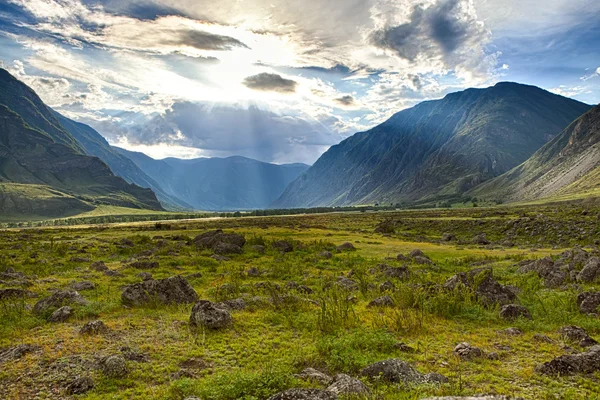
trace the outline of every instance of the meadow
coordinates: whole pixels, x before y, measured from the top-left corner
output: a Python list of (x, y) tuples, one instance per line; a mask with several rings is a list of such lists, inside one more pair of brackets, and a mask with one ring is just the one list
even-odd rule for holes
[[(2, 230), (0, 237), (0, 398), (6, 399), (232, 399), (266, 399), (290, 388), (327, 389), (345, 373), (353, 383), (335, 393), (338, 398), (379, 399), (421, 399), (433, 396), (495, 394), (534, 399), (600, 399), (599, 371), (550, 374), (539, 367), (561, 355), (584, 353), (590, 344), (560, 328), (577, 325), (592, 339), (600, 337), (600, 321), (596, 313), (581, 313), (577, 298), (580, 293), (594, 291), (595, 278), (582, 280), (579, 273), (598, 255), (600, 206), (580, 202), (488, 208), (332, 213), (305, 215), (211, 219)], [(151, 292), (140, 304), (123, 295), (129, 287), (175, 276), (182, 276), (197, 295), (194, 301), (166, 298)], [(364, 369), (374, 363), (392, 359), (406, 361), (418, 379), (386, 379), (385, 373), (373, 378)], [(232, 317), (221, 326), (191, 322), (197, 299), (210, 301), (208, 309)], [(509, 319), (501, 311), (506, 302), (490, 296), (482, 281), (529, 312)], [(557, 267), (552, 273), (564, 272), (557, 283), (532, 263), (541, 259)], [(200, 234), (222, 229), (226, 245), (205, 241)], [(77, 294), (44, 307), (43, 299), (76, 290)], [(472, 279), (463, 273), (476, 269), (481, 269)], [(62, 307), (64, 316), (54, 313)]]

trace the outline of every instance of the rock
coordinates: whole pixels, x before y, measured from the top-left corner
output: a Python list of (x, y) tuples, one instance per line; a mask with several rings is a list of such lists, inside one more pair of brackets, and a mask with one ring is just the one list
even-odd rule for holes
[(153, 277), (151, 273), (147, 272), (141, 272), (137, 274), (137, 278), (138, 277), (144, 281), (148, 281), (153, 279)]
[(483, 357), (485, 353), (479, 348), (471, 346), (469, 343), (463, 342), (457, 345), (454, 349), (453, 352), (462, 359), (469, 360), (476, 358)]
[(228, 310), (241, 310), (245, 309), (247, 305), (246, 301), (242, 298), (236, 298), (238, 299), (226, 300), (217, 304), (220, 308), (224, 308)]
[(216, 254), (214, 254), (209, 257), (217, 261), (229, 261), (232, 260), (228, 257)]
[(281, 240), (274, 242), (272, 245), (273, 248), (283, 253), (292, 252), (294, 248), (293, 249), (293, 245), (289, 242), (285, 240)]
[(600, 258), (596, 257), (591, 257), (587, 262), (583, 268), (577, 276), (577, 281), (586, 283), (593, 282), (600, 277)]
[(75, 282), (71, 284), (71, 288), (74, 290), (79, 291), (92, 290), (96, 288), (96, 284), (92, 282), (88, 281), (82, 281), (80, 282)]
[(109, 328), (100, 320), (91, 321), (86, 323), (79, 331), (80, 335), (94, 335), (103, 334), (109, 332)]
[[(210, 249), (215, 250), (219, 244), (228, 244), (236, 247), (225, 246), (221, 246), (221, 251), (225, 249), (241, 249), (244, 245), (246, 241), (243, 235), (232, 233), (228, 234), (219, 229), (207, 232), (197, 236), (193, 240), (194, 245), (201, 249)], [(216, 253), (220, 255), (225, 253)]]
[(333, 378), (313, 368), (305, 368), (301, 373), (296, 375), (297, 378), (308, 381), (313, 383), (317, 383), (324, 386), (327, 386), (331, 384), (333, 380)]
[(12, 299), (20, 299), (37, 297), (37, 295), (30, 291), (18, 288), (7, 288), (5, 289), (0, 289), (0, 301)]
[(556, 269), (549, 272), (544, 276), (544, 285), (549, 288), (557, 288), (562, 286), (566, 282), (567, 276), (567, 272), (560, 270)]
[(285, 391), (281, 392), (270, 397), (268, 400), (337, 400), (338, 396), (334, 393), (326, 390), (314, 389), (290, 389)]
[(410, 274), (408, 267), (404, 266), (399, 267), (395, 267), (389, 266), (385, 264), (381, 264), (379, 267), (387, 277), (394, 278), (402, 280), (405, 280), (409, 278)]
[(456, 236), (454, 234), (450, 233), (443, 233), (441, 237), (441, 241), (446, 242), (454, 241), (456, 240)]
[(479, 301), (485, 305), (492, 306), (498, 304), (502, 305), (512, 303), (516, 298), (515, 293), (507, 286), (502, 285), (493, 279), (493, 273), (492, 268), (484, 267), (472, 270), (466, 273), (462, 272), (457, 274), (450, 278), (444, 283), (443, 287), (448, 290), (455, 290), (463, 286), (473, 289)]
[(367, 306), (368, 308), (375, 307), (392, 307), (395, 305), (394, 301), (390, 296), (386, 295), (386, 296), (379, 297), (371, 301)]
[(112, 355), (105, 358), (101, 361), (101, 368), (103, 373), (107, 376), (113, 378), (121, 378), (127, 375), (128, 371), (127, 363), (124, 357), (120, 355)]
[(414, 262), (421, 265), (430, 265), (434, 263), (428, 258), (419, 256), (417, 256), (413, 258), (413, 260)]
[(77, 377), (66, 386), (65, 390), (67, 394), (72, 395), (77, 395), (86, 393), (94, 388), (94, 381), (89, 377)]
[(228, 310), (217, 304), (202, 299), (193, 306), (190, 318), (190, 325), (197, 327), (205, 327), (211, 329), (220, 329), (225, 328), (233, 324), (233, 320), (231, 315)]
[(473, 237), (472, 241), (474, 244), (483, 245), (489, 245), (490, 243), (490, 242), (487, 238), (486, 234), (484, 232)]
[(88, 301), (76, 291), (65, 290), (61, 290), (54, 293), (50, 296), (40, 300), (34, 306), (32, 312), (37, 315), (51, 314), (59, 308), (65, 305), (79, 304), (83, 305), (87, 305)]
[(333, 378), (333, 382), (327, 389), (327, 390), (336, 394), (336, 395), (355, 396), (364, 396), (370, 394), (370, 389), (363, 383), (359, 380), (351, 377), (345, 374), (338, 374)]
[(212, 365), (204, 360), (200, 358), (193, 357), (183, 361), (179, 364), (181, 368), (187, 369), (190, 370), (196, 370), (198, 371), (207, 369), (212, 367)]
[(150, 361), (148, 355), (138, 352), (134, 351), (128, 347), (126, 346), (120, 349), (124, 358), (128, 361), (132, 361), (141, 363), (145, 363)]
[(318, 256), (321, 258), (330, 259), (334, 256), (333, 255), (330, 251), (323, 251), (318, 254)]
[(89, 257), (72, 257), (68, 260), (71, 262), (76, 263), (90, 262), (91, 261)]
[(379, 287), (380, 292), (385, 292), (387, 291), (392, 292), (394, 291), (396, 287), (395, 286), (392, 282), (388, 281), (382, 283)]
[(247, 270), (247, 274), (248, 276), (257, 277), (261, 275), (262, 275), (262, 273), (259, 269), (255, 267), (252, 267)]
[(152, 303), (154, 300), (164, 304), (171, 304), (175, 303), (180, 304), (193, 303), (198, 300), (198, 295), (190, 284), (182, 276), (174, 276), (160, 280), (150, 280), (126, 286), (122, 294), (122, 300), (125, 304), (137, 306)]
[(508, 396), (500, 395), (477, 395), (475, 396), (452, 396), (432, 397), (428, 397), (421, 400), (525, 400), (522, 398), (517, 398)]
[(113, 270), (106, 270), (105, 272), (104, 270), (104, 275), (112, 277), (119, 277), (123, 276), (119, 271)]
[(159, 263), (155, 261), (137, 261), (130, 263), (128, 266), (137, 269), (146, 270), (151, 269), (155, 269), (159, 268)]
[(16, 360), (21, 358), (27, 354), (39, 351), (41, 348), (40, 346), (27, 344), (21, 344), (16, 346), (5, 348), (0, 349), (0, 362), (5, 362), (11, 360)]
[(49, 322), (59, 323), (60, 322), (64, 322), (70, 318), (73, 313), (74, 310), (69, 306), (63, 306), (58, 309), (52, 313), (48, 319)]
[(239, 246), (234, 244), (225, 242), (221, 242), (221, 243), (216, 244), (213, 249), (214, 253), (218, 255), (243, 254), (243, 249)]
[(413, 249), (409, 254), (410, 258), (421, 257), (427, 258), (425, 254), (419, 249)]
[(554, 341), (550, 338), (548, 336), (541, 334), (537, 333), (533, 335), (533, 338), (535, 341), (549, 343), (554, 343)]
[(559, 329), (558, 333), (565, 339), (572, 342), (578, 342), (581, 347), (589, 347), (598, 344), (597, 341), (590, 337), (587, 332), (583, 328), (576, 326), (570, 325), (572, 326), (565, 326)]
[(336, 281), (336, 285), (341, 288), (348, 291), (353, 291), (358, 290), (359, 286), (357, 282), (351, 279), (341, 276), (339, 277), (338, 277)]
[(408, 257), (402, 254), (398, 254), (396, 258), (398, 262), (399, 261), (410, 261), (412, 260)]
[(260, 254), (264, 254), (266, 249), (265, 246), (261, 245), (253, 245), (252, 247), (251, 245), (251, 249), (259, 253)]
[(499, 333), (510, 336), (518, 336), (523, 335), (523, 331), (520, 329), (515, 327), (512, 327), (499, 331)]
[(338, 248), (335, 248), (339, 251), (351, 251), (356, 250), (355, 246), (352, 243), (348, 242), (344, 242), (344, 243), (336, 247)]
[(389, 359), (387, 360), (381, 361), (368, 366), (360, 371), (359, 375), (370, 379), (377, 380), (381, 379), (383, 382), (393, 383), (417, 384), (438, 382), (446, 377), (436, 374), (423, 374), (419, 372), (406, 362), (399, 359)]
[(577, 304), (581, 312), (586, 314), (590, 314), (598, 312), (598, 309), (600, 305), (600, 292), (581, 292), (577, 297)]
[(570, 375), (580, 373), (587, 374), (596, 372), (600, 370), (600, 345), (596, 345), (591, 347), (586, 351), (582, 353), (576, 354), (563, 355), (543, 364), (537, 369), (540, 373), (548, 375), (561, 375), (559, 376)]
[(531, 314), (528, 309), (522, 306), (514, 304), (508, 304), (501, 307), (499, 314), (501, 318), (510, 321), (515, 320), (519, 318), (532, 319)]

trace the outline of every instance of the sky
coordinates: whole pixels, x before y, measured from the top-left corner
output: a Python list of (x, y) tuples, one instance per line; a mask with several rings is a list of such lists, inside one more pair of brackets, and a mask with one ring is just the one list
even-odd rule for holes
[(240, 155), (274, 163), (313, 163), (326, 149), (354, 133), (372, 128), (395, 113), (418, 103), (470, 87), (486, 87), (503, 80), (531, 84), (591, 104), (600, 103), (600, 0), (544, 0), (501, 0), (157, 0), (153, 1), (89, 0), (0, 0), (0, 59), (4, 67), (35, 90), (47, 104), (68, 117), (92, 126), (114, 145), (143, 152), (155, 158), (174, 157), (186, 158)]

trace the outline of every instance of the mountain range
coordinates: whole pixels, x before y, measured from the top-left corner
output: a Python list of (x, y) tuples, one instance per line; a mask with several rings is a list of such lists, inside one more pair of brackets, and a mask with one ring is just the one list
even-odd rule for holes
[(392, 203), (421, 204), (446, 199), (458, 199), (479, 184), (504, 173), (525, 161), (578, 117), (590, 109), (589, 105), (551, 93), (536, 87), (506, 82), (484, 89), (472, 89), (450, 94), (439, 100), (427, 101), (397, 113), (385, 122), (369, 131), (358, 133), (332, 147), (320, 157), (314, 165), (291, 184), (272, 207), (279, 208), (350, 205), (380, 203)]

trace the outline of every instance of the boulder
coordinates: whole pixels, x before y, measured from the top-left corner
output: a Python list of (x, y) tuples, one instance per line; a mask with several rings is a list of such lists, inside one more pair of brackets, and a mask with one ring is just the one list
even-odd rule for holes
[(0, 301), (4, 300), (15, 299), (20, 299), (37, 297), (37, 295), (30, 291), (18, 288), (8, 288), (4, 289), (0, 289)]
[(217, 303), (217, 306), (224, 308), (228, 310), (241, 310), (246, 309), (247, 305), (246, 301), (242, 298), (236, 298), (238, 299), (233, 299), (222, 301), (224, 302)]
[(272, 245), (273, 248), (283, 253), (292, 252), (294, 249), (293, 245), (289, 242), (285, 240), (281, 240), (274, 242)]
[(248, 276), (255, 277), (262, 275), (262, 272), (256, 267), (250, 267), (246, 272)]
[(473, 237), (472, 241), (474, 244), (481, 245), (489, 245), (490, 243), (485, 233), (481, 233)]
[(92, 378), (88, 377), (77, 377), (68, 384), (65, 389), (66, 393), (70, 395), (77, 395), (86, 393), (94, 388), (94, 382)]
[(419, 249), (413, 249), (409, 254), (410, 258), (421, 257), (427, 258), (425, 254)]
[(243, 253), (243, 249), (239, 246), (232, 243), (222, 242), (217, 244), (213, 247), (213, 251), (218, 255), (222, 255), (241, 254)]
[(41, 348), (40, 346), (27, 344), (21, 344), (19, 345), (0, 349), (0, 362), (3, 362), (11, 360), (16, 360), (21, 358), (27, 354), (39, 351)]
[(511, 321), (515, 320), (519, 318), (532, 319), (531, 314), (528, 309), (522, 306), (514, 304), (508, 304), (501, 307), (499, 314), (501, 318), (507, 320)]
[(413, 258), (413, 260), (416, 264), (425, 265), (430, 265), (434, 263), (428, 258), (420, 256), (417, 256)]
[(323, 251), (318, 254), (318, 256), (321, 258), (330, 259), (334, 256), (333, 255), (330, 251)]
[(100, 363), (103, 374), (111, 378), (121, 378), (127, 375), (128, 371), (127, 363), (125, 359), (122, 355), (112, 355), (103, 359)]
[(463, 342), (460, 343), (454, 348), (453, 353), (460, 357), (461, 359), (470, 360), (475, 358), (479, 358), (484, 356), (484, 351), (479, 348), (472, 346), (469, 343)]
[(324, 386), (327, 386), (331, 384), (334, 379), (328, 375), (321, 372), (313, 368), (305, 368), (302, 372), (294, 376), (300, 379), (308, 381), (313, 383), (317, 383)]
[(586, 331), (582, 328), (577, 326), (572, 325), (570, 326), (566, 326), (559, 328), (558, 332), (564, 339), (572, 342), (576, 342), (582, 347), (589, 347), (598, 344), (597, 341), (590, 337)]
[(79, 331), (80, 335), (94, 335), (103, 334), (109, 332), (109, 328), (100, 320), (91, 321), (86, 323)]
[(190, 284), (182, 276), (173, 276), (160, 280), (150, 280), (126, 286), (121, 296), (124, 304), (137, 306), (147, 304), (157, 301), (164, 304), (171, 304), (175, 303), (180, 304), (193, 303), (198, 300), (198, 295)]
[(381, 283), (379, 287), (380, 292), (392, 292), (394, 291), (396, 287), (395, 286), (392, 282), (388, 281)]
[(225, 243), (230, 244), (242, 248), (246, 241), (243, 235), (232, 233), (225, 233), (219, 229), (217, 230), (209, 231), (199, 235), (194, 238), (193, 242), (195, 246), (201, 249), (215, 249), (218, 244)]
[(367, 307), (369, 308), (374, 307), (393, 307), (395, 304), (394, 300), (390, 297), (390, 296), (387, 295), (376, 298), (368, 303)]
[(92, 282), (88, 281), (82, 281), (80, 282), (75, 282), (71, 284), (71, 288), (74, 290), (79, 291), (92, 290), (96, 288), (96, 284)]
[(138, 276), (142, 281), (146, 281), (154, 279), (151, 273), (147, 272), (144, 271), (137, 274), (137, 278)]
[(441, 241), (446, 242), (454, 241), (456, 240), (456, 236), (454, 234), (450, 233), (443, 233), (441, 237)]
[(580, 293), (577, 297), (577, 304), (581, 312), (587, 314), (597, 313), (600, 306), (600, 292), (593, 292), (584, 292)]
[(196, 327), (205, 327), (211, 329), (220, 329), (225, 328), (233, 324), (233, 320), (231, 315), (225, 307), (202, 299), (193, 306), (190, 318), (190, 325)]
[(474, 396), (452, 396), (432, 397), (428, 397), (421, 400), (525, 400), (519, 397), (519, 398), (501, 395), (478, 395)]
[(130, 263), (129, 266), (130, 267), (137, 269), (144, 270), (155, 269), (159, 268), (159, 263), (155, 261), (137, 261)]
[(444, 283), (443, 287), (448, 290), (455, 290), (462, 286), (472, 289), (481, 303), (488, 306), (509, 304), (516, 300), (516, 295), (510, 288), (501, 284), (494, 280), (492, 268), (484, 267), (472, 270), (466, 273), (462, 272), (457, 274), (450, 278)]
[(76, 291), (66, 290), (61, 290), (54, 293), (50, 296), (42, 299), (35, 304), (32, 310), (34, 314), (38, 315), (51, 314), (59, 308), (65, 305), (72, 305), (74, 304), (87, 305), (88, 301)]
[(577, 281), (587, 283), (593, 282), (597, 280), (600, 276), (600, 258), (596, 257), (591, 257), (587, 262), (581, 271), (577, 274)]
[(422, 374), (405, 361), (398, 359), (390, 359), (381, 361), (368, 366), (361, 370), (359, 375), (373, 380), (378, 380), (380, 379), (385, 382), (392, 383), (418, 384), (429, 383), (438, 383), (448, 379), (438, 374)]
[(576, 374), (580, 373), (584, 374), (588, 374), (600, 371), (600, 345), (591, 346), (587, 351), (576, 354), (571, 354), (560, 356), (550, 361), (543, 364), (537, 369), (540, 373), (548, 375), (560, 375), (560, 376)]
[(272, 396), (267, 399), (269, 400), (337, 400), (338, 396), (334, 393), (326, 390), (314, 389), (290, 389), (279, 393)]
[(69, 306), (63, 306), (58, 309), (52, 313), (48, 319), (49, 322), (56, 322), (54, 323), (64, 322), (69, 319), (72, 315), (74, 310)]
[(260, 254), (264, 254), (266, 249), (264, 245), (252, 245), (251, 248), (253, 250)]
[(335, 248), (339, 251), (351, 251), (356, 250), (355, 246), (351, 243), (350, 242), (346, 242), (336, 247), (338, 248)]
[(402, 280), (405, 280), (409, 278), (410, 274), (409, 268), (405, 266), (395, 267), (389, 266), (386, 264), (381, 264), (377, 267), (382, 271), (384, 275), (390, 278), (394, 278)]
[(363, 382), (348, 375), (344, 374), (337, 374), (333, 379), (333, 383), (327, 387), (327, 390), (336, 394), (336, 395), (351, 396), (366, 396), (370, 394), (370, 390)]

